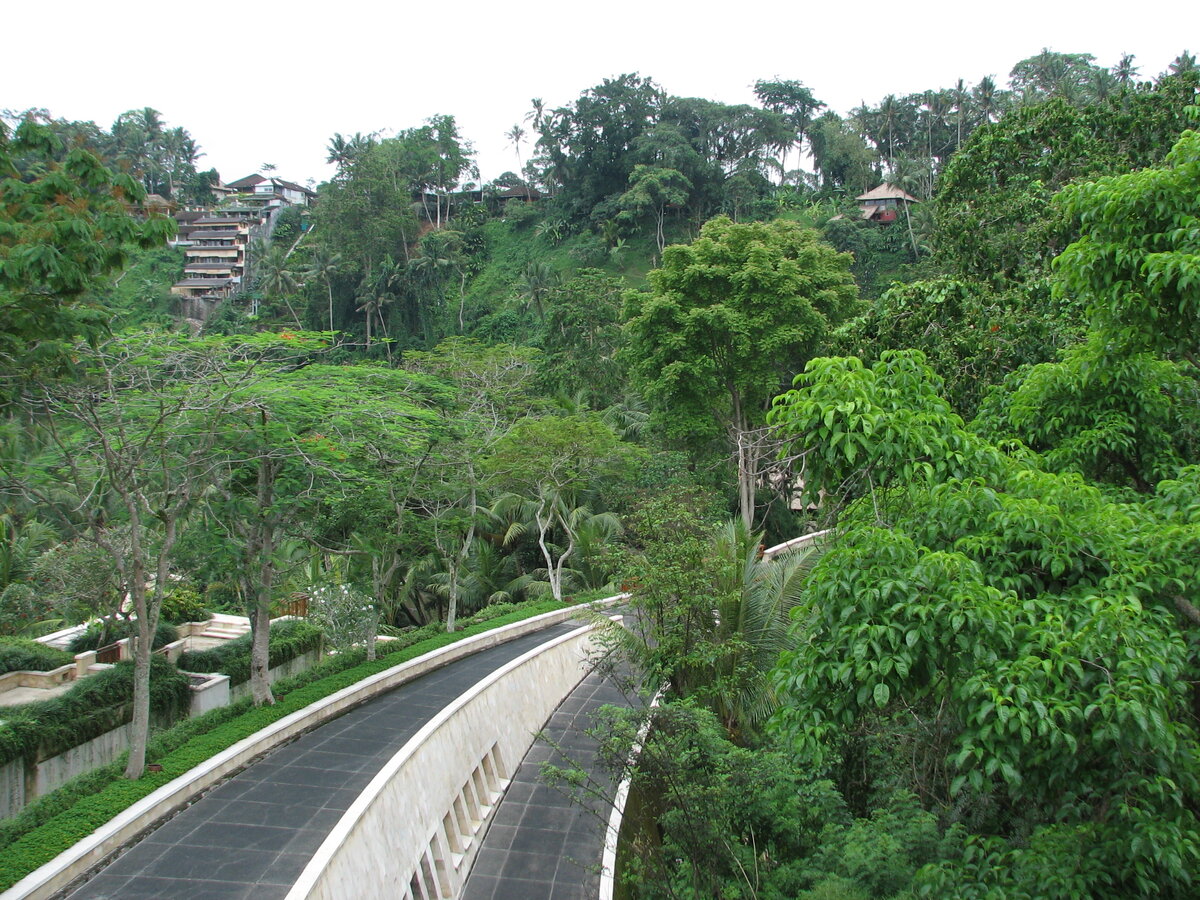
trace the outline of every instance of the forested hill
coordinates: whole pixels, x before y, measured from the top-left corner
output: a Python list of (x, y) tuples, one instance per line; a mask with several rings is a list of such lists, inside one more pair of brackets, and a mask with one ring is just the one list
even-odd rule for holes
[[(451, 114), (384, 135), (333, 135), (327, 151), (337, 171), (311, 205), (284, 210), (246, 285), (191, 331), (168, 289), (182, 269), (162, 207), (217, 203), (220, 177), (196, 171), (197, 145), (150, 109), (124, 114), (110, 130), (31, 112), (0, 129), (0, 402), (5, 410), (0, 475), (0, 631), (16, 635), (131, 609), (151, 633), (167, 597), (252, 616), (256, 702), (271, 702), (264, 680), (271, 611), (305, 597), (333, 640), (415, 627), (453, 630), (459, 617), (548, 596), (563, 602), (627, 587), (647, 632), (612, 638), (667, 698), (643, 758), (643, 787), (657, 827), (629, 865), (636, 897), (1192, 897), (1200, 864), (1200, 345), (1200, 145), (1196, 58), (1185, 52), (1160, 76), (1143, 77), (1131, 56), (1107, 69), (1088, 55), (1046, 52), (1016, 63), (1006, 82), (960, 83), (836, 113), (798, 81), (759, 81), (753, 106), (674, 96), (639, 74), (608, 79), (553, 110), (538, 101), (509, 135), (520, 170), (479, 185), (470, 145)], [(763, 562), (760, 546), (827, 527), (831, 536), (794, 556)], [(607, 722), (619, 759), (638, 723)]]

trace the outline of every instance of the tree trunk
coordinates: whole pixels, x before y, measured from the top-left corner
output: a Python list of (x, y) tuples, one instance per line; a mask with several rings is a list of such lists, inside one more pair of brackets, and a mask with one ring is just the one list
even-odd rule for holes
[(452, 554), (448, 560), (449, 592), (446, 626), (447, 633), (451, 633), (455, 630), (456, 624), (458, 593), (458, 573), (457, 554)]
[[(254, 598), (254, 605), (250, 612), (252, 634), (250, 680), (253, 702), (257, 706), (274, 704), (269, 679), (269, 648), (270, 608), (275, 570), (275, 548), (276, 524), (270, 511), (274, 499), (273, 488), (279, 462), (260, 457), (256, 500), (259, 519), (253, 523), (248, 547), (247, 564), (257, 563), (257, 578), (254, 584), (248, 576), (244, 580), (247, 599)], [(265, 429), (266, 412), (262, 411), (262, 421)]]
[(755, 486), (757, 471), (757, 460), (748, 439), (748, 426), (740, 392), (731, 386), (730, 393), (733, 419), (732, 429), (735, 446), (739, 504), (741, 517), (747, 529), (752, 531), (755, 515)]
[(378, 618), (378, 609), (374, 607), (369, 621), (366, 642), (367, 661), (372, 661), (376, 660), (377, 652)]
[(553, 517), (548, 514), (543, 518), (543, 511), (540, 506), (536, 516), (539, 529), (539, 537), (538, 542), (547, 566), (547, 576), (550, 583), (553, 598), (561, 603), (562, 597), (561, 581), (559, 577), (560, 573), (556, 572), (551, 552), (548, 546), (546, 539)]
[(132, 576), (136, 581), (130, 586), (137, 618), (137, 634), (133, 641), (134, 672), (133, 677), (133, 711), (131, 725), (129, 754), (124, 774), (126, 778), (134, 779), (140, 778), (144, 770), (149, 728), (150, 700), (150, 657), (153, 638), (153, 630), (146, 614), (146, 597), (145, 572), (140, 560), (134, 560)]
[(261, 592), (251, 615), (251, 629), (252, 633), (250, 678), (253, 701), (256, 706), (271, 705), (274, 701), (269, 679), (269, 635), (270, 625), (269, 592), (264, 600)]

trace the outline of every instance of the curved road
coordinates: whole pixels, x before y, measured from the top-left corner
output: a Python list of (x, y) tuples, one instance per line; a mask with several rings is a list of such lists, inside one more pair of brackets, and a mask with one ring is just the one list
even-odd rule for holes
[[(575, 629), (579, 623), (567, 622), (466, 657), (407, 683), (278, 748), (206, 794), (157, 828), (81, 885), (63, 894), (73, 900), (145, 900), (156, 898), (198, 900), (267, 899), (284, 897), (311, 857), (355, 798), (393, 754), (443, 707), (495, 669), (552, 638)], [(480, 863), (486, 859), (487, 841), (481, 849)], [(514, 775), (512, 790), (522, 779)]]

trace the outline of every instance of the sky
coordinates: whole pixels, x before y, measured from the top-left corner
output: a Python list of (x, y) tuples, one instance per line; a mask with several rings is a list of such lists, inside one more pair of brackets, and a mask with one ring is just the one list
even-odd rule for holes
[(94, 121), (107, 129), (122, 111), (149, 106), (159, 110), (169, 127), (185, 127), (206, 153), (197, 164), (231, 181), (273, 163), (280, 177), (301, 183), (326, 180), (334, 171), (325, 161), (331, 135), (393, 131), (418, 126), (433, 115), (455, 115), (462, 135), (473, 144), (484, 182), (517, 167), (517, 155), (504, 133), (523, 121), (535, 96), (549, 108), (565, 105), (606, 78), (633, 71), (652, 78), (669, 93), (732, 103), (754, 102), (752, 84), (760, 79), (800, 80), (832, 109), (844, 114), (864, 101), (950, 86), (960, 77), (970, 85), (991, 74), (1003, 86), (1014, 63), (1043, 50), (1092, 53), (1098, 64), (1111, 66), (1126, 52), (1134, 54), (1143, 78), (1156, 76), (1184, 49), (1200, 54), (1200, 1), (1160, 0), (1148, 7), (1109, 0), (1010, 0), (1003, 4), (940, 1), (754, 4), (619, 0), (588, 4), (539, 0), (518, 4), (467, 0), (436, 7), (384, 1), (250, 0), (237, 4), (197, 4), (141, 0), (62, 0), (52, 6), (14, 0), (5, 9), (0, 37), (0, 109), (46, 108), (56, 117)]

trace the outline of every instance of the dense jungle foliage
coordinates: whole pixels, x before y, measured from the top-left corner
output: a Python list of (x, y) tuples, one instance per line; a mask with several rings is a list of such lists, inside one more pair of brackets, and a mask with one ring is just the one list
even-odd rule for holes
[[(1200, 295), (1200, 70), (1186, 51), (1160, 76), (1144, 79), (1129, 55), (1107, 69), (1089, 55), (1045, 52), (1016, 64), (1007, 78), (895, 97), (838, 114), (798, 81), (760, 80), (754, 106), (678, 97), (637, 73), (607, 79), (555, 110), (538, 101), (509, 134), (521, 168), (480, 186), (469, 142), (449, 114), (399, 131), (330, 139), (335, 175), (279, 226), (248, 287), (201, 322), (186, 323), (169, 292), (183, 259), (164, 243), (174, 226), (144, 202), (149, 191), (180, 205), (211, 201), (217, 173), (197, 172), (198, 147), (151, 108), (123, 114), (109, 130), (34, 110), (4, 116), (0, 143), (0, 633), (25, 636), (102, 616), (129, 621), (147, 649), (163, 607), (249, 612), (264, 665), (271, 611), (304, 596), (333, 644), (371, 644), (378, 629), (446, 628), (495, 604), (628, 588), (636, 624), (609, 637), (638, 674), (630, 689), (665, 692), (636, 775), (656, 827), (632, 840), (626, 889), (641, 898), (1191, 897), (1200, 867)], [(614, 713), (600, 729), (620, 766), (640, 722)], [(762, 546), (829, 529), (801, 550), (765, 559)], [(856, 198), (881, 185), (892, 199), (885, 222)], [(134, 678), (133, 705), (149, 703), (148, 682)]]

